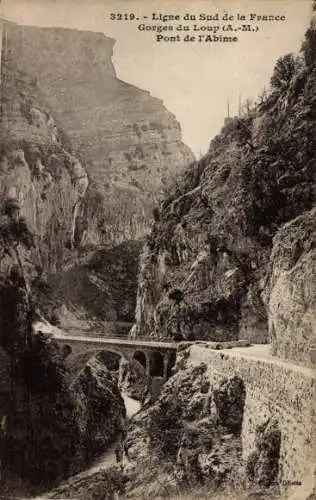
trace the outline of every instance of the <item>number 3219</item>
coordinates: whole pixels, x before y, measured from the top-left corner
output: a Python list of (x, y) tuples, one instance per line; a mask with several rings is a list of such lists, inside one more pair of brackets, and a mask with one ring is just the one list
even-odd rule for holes
[(133, 13), (111, 13), (110, 15), (110, 19), (113, 20), (134, 20), (135, 18), (135, 14)]

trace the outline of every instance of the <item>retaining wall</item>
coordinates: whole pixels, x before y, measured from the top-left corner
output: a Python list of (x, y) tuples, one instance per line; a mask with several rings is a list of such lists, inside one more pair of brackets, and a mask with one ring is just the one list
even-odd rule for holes
[(245, 460), (254, 449), (255, 431), (257, 426), (271, 416), (277, 417), (281, 434), (281, 444), (279, 478), (281, 484), (287, 485), (294, 482), (304, 482), (307, 476), (311, 474), (311, 468), (316, 462), (316, 374), (315, 370), (299, 366), (279, 360), (269, 355), (269, 346), (265, 345), (219, 350), (213, 350), (202, 346), (196, 345), (191, 347), (189, 362), (194, 364), (204, 362), (208, 365), (208, 375), (211, 382), (215, 384), (221, 379), (235, 375), (239, 376), (245, 383), (246, 395), (242, 434), (243, 454)]

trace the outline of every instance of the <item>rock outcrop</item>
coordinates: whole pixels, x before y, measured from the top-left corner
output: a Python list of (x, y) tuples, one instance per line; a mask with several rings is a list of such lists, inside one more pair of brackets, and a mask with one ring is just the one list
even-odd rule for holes
[[(144, 478), (144, 492), (146, 483), (156, 479), (147, 471), (156, 464), (157, 487), (161, 483), (159, 474), (164, 472), (168, 475), (163, 480), (166, 490), (176, 491), (176, 488), (191, 488), (195, 485), (206, 482), (210, 491), (230, 482), (239, 470), (241, 462), (241, 445), (240, 436), (243, 418), (243, 409), (245, 398), (244, 383), (237, 377), (223, 379), (212, 388), (207, 375), (207, 367), (205, 363), (198, 363), (179, 370), (165, 385), (158, 399), (150, 408), (139, 413), (133, 420), (127, 439), (131, 460), (136, 462), (136, 466), (129, 468), (131, 476), (131, 488), (135, 478), (139, 484), (139, 474)], [(154, 493), (148, 488), (148, 495)]]
[(86, 463), (107, 449), (108, 446), (115, 440), (116, 434), (120, 428), (121, 420), (126, 415), (124, 401), (119, 391), (117, 383), (117, 378), (103, 364), (94, 357), (84, 368), (71, 385), (70, 389), (75, 395), (78, 411), (77, 415), (80, 432), (82, 437), (81, 444), (82, 450)]
[(122, 359), (120, 364), (119, 375), (119, 381), (118, 381), (120, 390), (126, 394), (130, 397), (136, 400), (143, 402), (150, 386), (150, 378), (146, 374), (145, 368), (140, 364), (137, 360), (129, 361)]
[(267, 306), (269, 313), (269, 336), (271, 340), (273, 352), (276, 356), (297, 362), (311, 364), (316, 363), (316, 285), (315, 281), (316, 271), (316, 209), (312, 209), (283, 226), (277, 233), (274, 240), (270, 263), (269, 284), (266, 291), (267, 299)]
[[(274, 322), (277, 290), (276, 280), (286, 279), (285, 275), (272, 278), (271, 299), (265, 297), (270, 266), (277, 272), (275, 259), (280, 255), (281, 240), (290, 238), (291, 226), (280, 229), (284, 225), (314, 207), (316, 198), (316, 166), (315, 151), (316, 123), (314, 111), (316, 80), (315, 60), (309, 55), (315, 48), (315, 26), (312, 22), (300, 56), (286, 55), (277, 62), (271, 80), (271, 91), (260, 98), (258, 103), (241, 116), (228, 120), (218, 136), (213, 140), (205, 157), (189, 166), (185, 173), (171, 186), (155, 213), (155, 223), (146, 245), (141, 261), (136, 316), (136, 335), (180, 339), (204, 339), (220, 341), (242, 338), (255, 342), (267, 342), (270, 335), (274, 335), (272, 326), (268, 332), (268, 324)], [(299, 317), (290, 321), (292, 333), (301, 321), (310, 325), (304, 328), (301, 323), (299, 337), (308, 336), (305, 346), (312, 345), (315, 329), (310, 316), (315, 310), (313, 291), (302, 291), (297, 296), (305, 294)], [(300, 282), (312, 280), (312, 272), (302, 256), (291, 277), (287, 272), (288, 281), (286, 294), (291, 294), (288, 287), (295, 287), (293, 279), (300, 273)], [(299, 305), (291, 306), (297, 298), (285, 299), (280, 289), (281, 311), (290, 306), (285, 319), (286, 324), (291, 315), (295, 316)], [(313, 234), (302, 229), (302, 236), (308, 240), (300, 245), (306, 249), (306, 259), (312, 259), (311, 250), (314, 240)], [(307, 354), (308, 347), (302, 348), (300, 360)], [(292, 227), (302, 224), (299, 218)], [(300, 229), (293, 238), (298, 241)], [(302, 318), (304, 308), (307, 315)]]
[[(180, 127), (172, 114), (168, 112), (159, 99), (154, 98), (147, 92), (117, 79), (111, 59), (114, 41), (99, 33), (85, 32), (68, 29), (26, 27), (13, 24), (5, 24), (4, 29), (3, 57), (13, 58), (19, 69), (38, 82), (44, 98), (57, 122), (62, 124), (72, 150), (84, 163), (91, 181), (86, 198), (85, 207), (81, 213), (83, 223), (78, 236), (82, 244), (121, 241), (127, 237), (133, 239), (142, 235), (150, 217), (154, 199), (163, 186), (193, 158), (192, 152), (181, 142)], [(30, 113), (32, 119), (39, 123), (44, 119), (35, 107)], [(88, 228), (85, 222), (88, 218)]]

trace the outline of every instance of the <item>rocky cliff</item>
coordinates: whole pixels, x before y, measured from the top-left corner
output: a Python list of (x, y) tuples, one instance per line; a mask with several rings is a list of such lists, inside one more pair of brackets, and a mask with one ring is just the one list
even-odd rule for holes
[(154, 198), (159, 190), (174, 177), (193, 156), (189, 149), (182, 143), (180, 127), (172, 114), (166, 110), (161, 101), (153, 97), (147, 92), (117, 79), (111, 59), (114, 41), (100, 33), (84, 32), (67, 29), (26, 27), (9, 24), (5, 29), (3, 53), (13, 59), (21, 71), (36, 79), (43, 95), (57, 122), (61, 123), (68, 137), (71, 149), (84, 163), (91, 181), (86, 197), (85, 209), (81, 213), (83, 221), (88, 220), (88, 226), (83, 222), (78, 236), (82, 242), (91, 243), (135, 238), (142, 234), (147, 226)]
[(16, 488), (20, 486), (23, 497), (28, 487), (30, 491), (45, 489), (86, 466), (95, 455), (105, 450), (115, 438), (126, 412), (124, 402), (119, 392), (116, 378), (98, 360), (92, 360), (69, 385), (69, 374), (64, 361), (66, 354), (53, 339), (37, 331), (34, 326), (36, 312), (32, 297), (28, 294), (21, 277), (11, 277), (0, 286), (0, 345), (1, 367), (0, 394), (0, 420), (1, 424), (0, 443), (1, 473), (1, 497), (7, 497), (18, 492)]
[(3, 47), (1, 70), (1, 120), (0, 124), (1, 140), (0, 171), (0, 197), (3, 204), (7, 198), (15, 198), (19, 200), (22, 214), (25, 218), (28, 226), (35, 236), (35, 248), (32, 258), (33, 263), (46, 272), (53, 272), (64, 264), (71, 254), (70, 250), (74, 243), (76, 222), (79, 208), (88, 186), (88, 180), (86, 172), (77, 158), (69, 153), (62, 134), (51, 114), (50, 109), (38, 86), (36, 78), (22, 71), (9, 49)]
[(40, 309), (48, 320), (58, 325), (66, 331), (72, 330), (74, 332), (82, 330), (87, 331), (96, 330), (101, 324), (101, 331), (114, 334), (118, 332), (127, 334), (133, 323), (136, 300), (138, 265), (138, 261), (142, 246), (142, 241), (128, 241), (112, 247), (96, 250), (85, 256), (80, 262), (76, 262), (72, 267), (58, 272), (47, 281), (36, 280), (33, 287)]
[(266, 290), (267, 307), (269, 311), (269, 331), (274, 355), (295, 361), (315, 364), (316, 360), (316, 286), (315, 282), (316, 270), (316, 209), (307, 212), (286, 224), (279, 230), (275, 237), (270, 261), (269, 276), (269, 285)]
[(315, 118), (315, 91), (316, 85), (315, 52), (315, 25), (314, 20), (306, 34), (306, 38), (299, 56), (288, 54), (277, 61), (271, 80), (270, 90), (262, 95), (254, 106), (245, 110), (241, 116), (228, 120), (218, 136), (211, 143), (209, 151), (203, 159), (193, 163), (171, 187), (156, 212), (156, 220), (142, 257), (136, 314), (136, 332), (140, 335), (150, 335), (163, 338), (224, 340), (243, 338), (256, 342), (267, 342), (269, 338), (276, 338), (276, 351), (286, 357), (291, 352), (299, 350), (293, 357), (302, 360), (315, 339), (315, 298), (311, 282), (314, 239), (313, 213), (302, 215), (305, 211), (311, 210), (316, 201)]

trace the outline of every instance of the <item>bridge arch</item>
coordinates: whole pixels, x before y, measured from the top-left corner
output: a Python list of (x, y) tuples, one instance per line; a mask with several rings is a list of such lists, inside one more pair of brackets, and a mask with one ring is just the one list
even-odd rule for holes
[(149, 361), (149, 375), (153, 377), (163, 377), (164, 375), (164, 358), (162, 354), (158, 351), (153, 351), (150, 356)]
[[(61, 345), (62, 349), (62, 353), (67, 360), (71, 378), (88, 362), (91, 357), (103, 352), (105, 357), (110, 353), (115, 354), (120, 361), (125, 359), (129, 363), (133, 360), (138, 361), (151, 381), (151, 386), (152, 392), (158, 392), (162, 384), (170, 377), (175, 360), (177, 348), (177, 344), (169, 342), (149, 341), (145, 341), (141, 339), (137, 341), (128, 339), (114, 338), (74, 336), (67, 335), (53, 335)], [(72, 351), (69, 355), (69, 345)], [(115, 367), (110, 371), (116, 371)]]
[(116, 352), (115, 350), (103, 349), (102, 349), (95, 354), (96, 358), (101, 361), (108, 370), (116, 372), (119, 371), (120, 365), (120, 363), (122, 359), (126, 359), (124, 355), (120, 352)]
[[(118, 349), (117, 350), (111, 347), (109, 348), (104, 346), (97, 348), (82, 348), (78, 345), (69, 346), (67, 343), (67, 351), (70, 346), (71, 351), (68, 355), (66, 360), (72, 377), (82, 369), (88, 362), (91, 358), (95, 356), (98, 358), (104, 353), (105, 358), (107, 353), (115, 354), (118, 358), (117, 370), (109, 368), (111, 372), (112, 371), (117, 371), (119, 368), (119, 364), (122, 359), (128, 360), (129, 359), (126, 353)], [(66, 353), (66, 346), (62, 348)]]
[(147, 369), (147, 360), (146, 355), (143, 351), (139, 350), (136, 350), (133, 356), (133, 358), (141, 364), (146, 371)]

